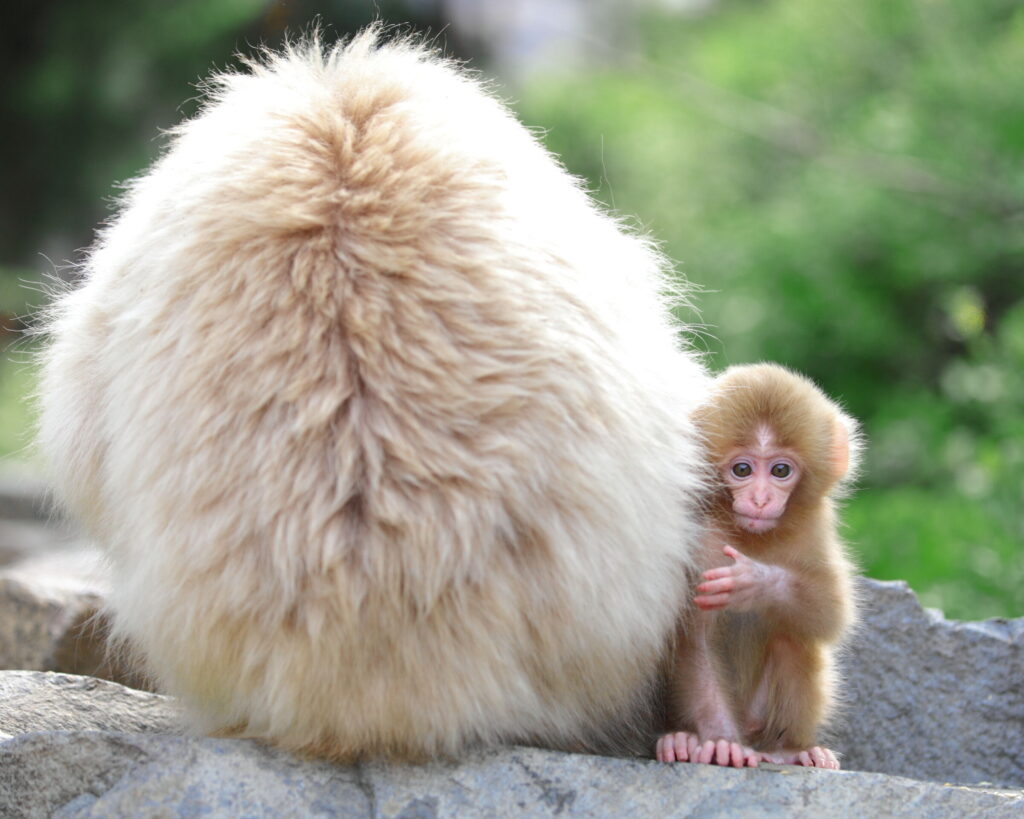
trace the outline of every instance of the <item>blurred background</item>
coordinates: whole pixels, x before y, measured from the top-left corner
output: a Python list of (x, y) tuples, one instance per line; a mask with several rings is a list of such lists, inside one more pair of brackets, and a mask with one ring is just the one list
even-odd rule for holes
[(875, 578), (908, 580), (925, 603), (958, 618), (1024, 615), (1024, 9), (1019, 0), (861, 0), (852, 4), (810, 0), (289, 0), (9, 0), (1, 15), (0, 92), (0, 455), (7, 470), (37, 470), (30, 448), (33, 341), (23, 334), (44, 299), (46, 277), (75, 275), (70, 266), (109, 214), (119, 186), (160, 153), (162, 129), (195, 112), (198, 79), (319, 19), (330, 35), (342, 37), (374, 19), (406, 24), (495, 80), (501, 95), (603, 202), (661, 240), (683, 276), (699, 287), (699, 343), (714, 367), (764, 359), (777, 360), (812, 376), (863, 422), (870, 445), (860, 486), (846, 506), (847, 535), (861, 568)]

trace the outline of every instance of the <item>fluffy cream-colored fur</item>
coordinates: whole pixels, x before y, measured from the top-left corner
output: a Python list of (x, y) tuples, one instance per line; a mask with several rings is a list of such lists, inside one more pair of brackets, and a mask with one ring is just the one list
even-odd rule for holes
[(676, 616), (698, 526), (701, 456), (688, 415), (705, 392), (705, 375), (694, 354), (681, 349), (663, 297), (663, 258), (599, 210), (565, 171), (480, 83), (412, 42), (382, 44), (372, 30), (337, 48), (307, 43), (215, 80), (202, 113), (178, 128), (167, 154), (128, 189), (123, 209), (87, 259), (83, 284), (56, 304), (43, 370), (41, 438), (62, 497), (110, 553), (115, 590), (110, 601), (115, 637), (136, 649), (160, 687), (183, 698), (201, 730), (261, 737), (286, 747), (337, 757), (447, 755), (475, 742), (528, 741), (563, 747), (596, 744), (642, 703)]

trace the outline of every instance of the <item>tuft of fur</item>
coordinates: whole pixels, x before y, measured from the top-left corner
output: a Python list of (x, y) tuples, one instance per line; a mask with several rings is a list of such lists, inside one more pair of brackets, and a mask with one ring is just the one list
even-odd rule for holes
[(167, 154), (127, 189), (121, 212), (103, 232), (84, 264), (84, 281), (55, 304), (42, 376), (40, 438), (61, 497), (107, 550), (114, 574), (110, 605), (114, 637), (135, 650), (160, 688), (181, 698), (202, 731), (262, 738), (284, 747), (340, 759), (453, 755), (469, 744), (526, 741), (557, 747), (595, 747), (644, 706), (700, 536), (701, 452), (689, 418), (706, 389), (703, 366), (680, 342), (664, 301), (666, 263), (653, 247), (597, 208), (580, 186), (476, 80), (410, 40), (384, 44), (374, 29), (329, 49), (314, 39), (212, 80), (202, 113), (176, 128)]

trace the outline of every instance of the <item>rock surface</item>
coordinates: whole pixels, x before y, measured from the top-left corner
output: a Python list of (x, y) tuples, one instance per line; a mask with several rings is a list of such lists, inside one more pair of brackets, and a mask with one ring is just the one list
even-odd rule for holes
[(298, 759), (251, 742), (103, 732), (58, 732), (26, 735), (0, 744), (0, 806), (18, 806), (19, 815), (74, 817), (199, 816), (239, 816), (462, 817), (515, 815), (544, 816), (719, 816), (740, 817), (959, 816), (1012, 817), (1024, 810), (1024, 798), (1018, 793), (1000, 793), (927, 783), (876, 774), (772, 768), (741, 770), (573, 755), (525, 748), (510, 748), (482, 753), (470, 760), (417, 766), (373, 763), (346, 767)]
[(843, 753), (843, 768), (968, 784), (985, 782), (1024, 788), (1024, 619), (969, 622), (946, 621), (936, 610), (923, 610), (905, 583), (865, 580), (861, 582), (864, 604), (864, 622), (844, 661), (845, 718), (835, 732), (835, 746)]
[(72, 730), (94, 730), (178, 733), (181, 729), (181, 712), (171, 698), (130, 688), (91, 677), (29, 671), (0, 671), (0, 740), (28, 732)]
[(49, 670), (94, 676), (144, 687), (144, 681), (121, 664), (105, 649), (105, 623), (99, 611), (106, 594), (106, 584), (99, 554), (94, 549), (65, 547), (14, 563), (0, 570), (0, 669)]
[[(57, 670), (58, 653), (96, 653), (93, 644), (98, 646), (103, 636), (88, 634), (87, 624), (104, 600), (105, 586), (98, 578), (98, 556), (91, 551), (58, 551), (15, 563), (0, 572), (0, 666), (11, 669)], [(61, 651), (61, 647), (74, 642), (81, 642), (83, 652)], [(68, 672), (80, 669), (61, 668)], [(82, 672), (91, 673), (90, 669), (82, 668)]]

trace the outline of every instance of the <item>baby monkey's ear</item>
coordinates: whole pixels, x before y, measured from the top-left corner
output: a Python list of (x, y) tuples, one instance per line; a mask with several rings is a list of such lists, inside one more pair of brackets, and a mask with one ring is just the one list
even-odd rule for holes
[(838, 410), (833, 425), (833, 433), (830, 460), (832, 469), (832, 475), (835, 480), (849, 479), (855, 475), (859, 466), (860, 456), (860, 436), (857, 423), (853, 418)]

